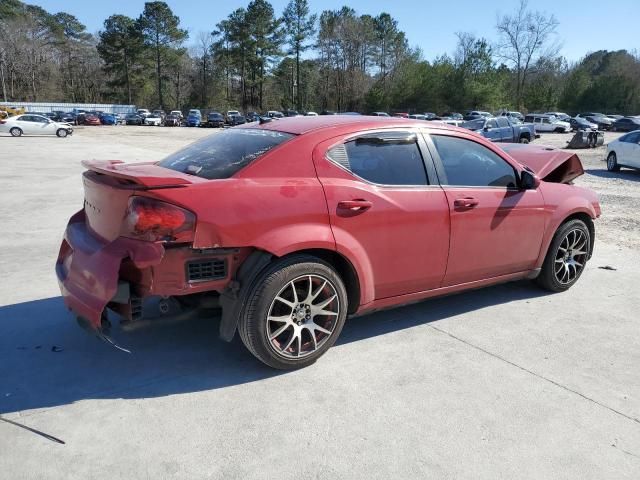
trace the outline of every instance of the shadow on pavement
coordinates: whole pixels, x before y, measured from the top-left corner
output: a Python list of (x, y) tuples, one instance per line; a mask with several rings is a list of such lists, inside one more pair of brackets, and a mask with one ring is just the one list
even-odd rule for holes
[[(127, 333), (113, 329), (115, 341), (133, 350), (131, 355), (117, 351), (81, 330), (65, 308), (60, 296), (0, 307), (0, 414), (63, 405), (88, 399), (147, 398), (215, 389), (257, 381), (284, 374), (260, 364), (242, 345), (237, 335), (232, 344), (218, 340), (218, 319), (197, 319), (169, 326), (158, 326)], [(536, 297), (546, 294), (526, 282), (517, 282), (432, 300), (348, 320), (337, 346), (470, 312), (492, 305)]]
[(607, 171), (606, 167), (602, 169), (585, 169), (585, 173), (601, 178), (609, 179), (613, 179), (617, 178), (630, 181), (640, 182), (640, 171), (631, 169), (627, 169), (623, 167), (623, 169), (617, 172), (613, 172)]

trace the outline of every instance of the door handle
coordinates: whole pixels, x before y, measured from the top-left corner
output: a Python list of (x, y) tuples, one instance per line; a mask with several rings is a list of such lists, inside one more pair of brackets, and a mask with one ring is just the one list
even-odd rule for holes
[(354, 212), (363, 212), (367, 210), (373, 206), (372, 202), (362, 199), (356, 199), (350, 200), (339, 201), (337, 205), (337, 209), (348, 210)]
[(466, 197), (464, 198), (459, 198), (454, 200), (454, 205), (455, 207), (464, 208), (472, 208), (478, 205), (478, 200), (474, 198), (470, 197)]

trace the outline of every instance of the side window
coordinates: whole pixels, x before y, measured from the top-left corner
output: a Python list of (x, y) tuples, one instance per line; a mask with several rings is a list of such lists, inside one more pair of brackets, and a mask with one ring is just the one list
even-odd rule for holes
[(496, 120), (492, 119), (490, 120), (488, 120), (486, 126), (490, 129), (497, 128), (498, 126)]
[(640, 140), (640, 133), (631, 133), (625, 137), (623, 141), (627, 143), (638, 143)]
[(543, 123), (546, 124), (550, 124), (550, 119), (548, 117), (544, 117), (542, 120)]
[(487, 148), (473, 141), (455, 137), (436, 135), (431, 135), (441, 160), (446, 178), (441, 180), (442, 185), (463, 186), (498, 187), (517, 188), (516, 172), (512, 166), (496, 154)]
[(510, 125), (508, 119), (504, 117), (499, 117), (501, 118), (497, 118), (497, 121), (498, 127), (502, 128), (509, 127)]
[(330, 149), (327, 153), (327, 157), (359, 177), (369, 182), (384, 185), (429, 185), (423, 161), (414, 134), (394, 133), (390, 134), (378, 134), (361, 137)]

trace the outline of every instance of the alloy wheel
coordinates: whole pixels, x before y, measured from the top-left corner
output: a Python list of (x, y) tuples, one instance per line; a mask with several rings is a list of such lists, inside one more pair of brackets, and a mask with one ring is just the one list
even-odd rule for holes
[(287, 283), (278, 293), (273, 300), (268, 310), (266, 326), (266, 333), (270, 346), (277, 354), (287, 358), (298, 359), (303, 358), (313, 353), (323, 346), (333, 333), (337, 325), (341, 307), (336, 288), (327, 278), (317, 274), (302, 275)]
[(588, 238), (583, 230), (576, 228), (567, 233), (561, 242), (556, 253), (554, 265), (554, 273), (557, 281), (563, 285), (568, 285), (575, 281), (583, 269), (587, 259)]

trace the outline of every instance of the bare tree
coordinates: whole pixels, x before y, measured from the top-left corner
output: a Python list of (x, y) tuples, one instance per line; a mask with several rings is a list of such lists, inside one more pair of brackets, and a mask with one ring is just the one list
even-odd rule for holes
[(555, 37), (559, 23), (554, 16), (541, 12), (528, 10), (528, 0), (520, 0), (517, 11), (511, 15), (505, 15), (498, 18), (496, 28), (499, 35), (499, 40), (496, 46), (497, 56), (508, 64), (516, 73), (516, 104), (518, 108), (522, 107), (522, 100), (528, 74), (540, 58), (557, 56), (560, 46)]

